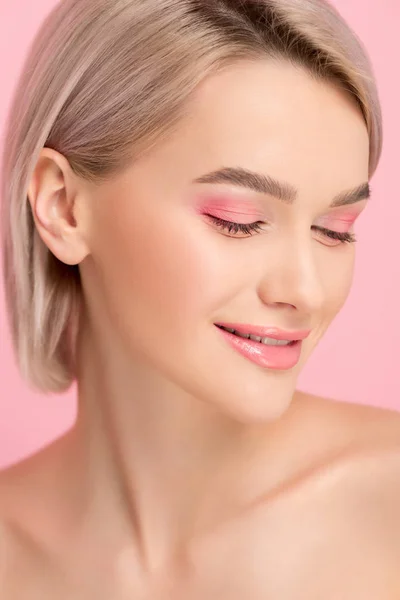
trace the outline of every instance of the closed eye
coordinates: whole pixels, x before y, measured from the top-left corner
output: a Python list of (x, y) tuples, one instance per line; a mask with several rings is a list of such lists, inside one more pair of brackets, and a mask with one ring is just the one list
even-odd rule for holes
[[(233, 237), (239, 232), (247, 235), (248, 237), (260, 232), (264, 224), (263, 220), (248, 224), (242, 224), (225, 220), (208, 214), (206, 216), (210, 217), (214, 221), (217, 226), (231, 234), (233, 232)], [(313, 226), (310, 228), (321, 233), (328, 238), (339, 241), (341, 243), (354, 243), (357, 241), (355, 235), (349, 232), (339, 232), (318, 226)]]
[(263, 221), (258, 221), (253, 223), (247, 224), (242, 224), (234, 222), (224, 220), (220, 218), (210, 215), (208, 215), (221, 229), (226, 230), (230, 233), (236, 234), (239, 232), (251, 235), (258, 232), (262, 230)]
[(318, 231), (322, 233), (326, 236), (332, 239), (340, 241), (342, 243), (355, 243), (357, 240), (355, 234), (348, 232), (339, 232), (318, 226), (312, 226), (312, 229)]

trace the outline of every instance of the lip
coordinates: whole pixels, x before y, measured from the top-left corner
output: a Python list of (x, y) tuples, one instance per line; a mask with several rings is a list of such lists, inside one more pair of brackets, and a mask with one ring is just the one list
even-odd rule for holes
[(267, 337), (278, 340), (302, 340), (308, 337), (312, 330), (302, 330), (290, 331), (271, 326), (257, 326), (249, 324), (219, 322), (214, 324), (217, 326), (221, 326), (234, 329), (240, 333), (245, 334), (255, 335), (262, 338)]
[(287, 370), (293, 368), (299, 361), (301, 354), (302, 344), (302, 340), (293, 341), (287, 345), (267, 345), (247, 338), (241, 337), (231, 333), (220, 327), (215, 327), (231, 348), (250, 361), (263, 368), (277, 370)]

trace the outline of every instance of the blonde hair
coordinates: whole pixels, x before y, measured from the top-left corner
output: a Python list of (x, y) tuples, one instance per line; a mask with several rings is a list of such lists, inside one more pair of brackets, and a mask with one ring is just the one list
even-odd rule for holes
[(6, 125), (2, 165), (2, 215), (3, 269), (6, 303), (16, 358), (20, 374), (30, 387), (45, 393), (66, 391), (76, 378), (75, 352), (81, 302), (79, 266), (63, 264), (47, 249), (35, 226), (27, 192), (41, 149), (45, 147), (53, 148), (66, 157), (74, 173), (88, 180), (101, 183), (124, 169), (141, 154), (172, 132), (187, 109), (188, 101), (198, 85), (206, 76), (242, 59), (283, 58), (303, 67), (316, 79), (333, 81), (353, 96), (362, 111), (370, 138), (369, 176), (376, 171), (382, 148), (382, 122), (380, 105), (371, 65), (363, 45), (334, 7), (323, 0), (62, 0), (44, 21), (33, 42), (15, 91)]

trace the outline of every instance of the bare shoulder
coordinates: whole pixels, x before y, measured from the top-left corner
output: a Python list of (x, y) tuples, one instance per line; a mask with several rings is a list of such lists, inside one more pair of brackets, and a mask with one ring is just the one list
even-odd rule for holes
[(51, 523), (54, 507), (57, 507), (57, 499), (56, 495), (59, 488), (59, 482), (56, 478), (59, 453), (62, 439), (60, 438), (18, 462), (0, 471), (0, 521), (8, 533), (7, 537), (20, 548), (38, 548)]
[(355, 403), (347, 401), (341, 401), (326, 397), (319, 396), (300, 391), (296, 391), (296, 403), (303, 406), (304, 421), (321, 430), (323, 435), (327, 442), (338, 448), (351, 448), (369, 451), (386, 451), (396, 457), (400, 449), (400, 406), (399, 410)]
[[(337, 598), (394, 600), (400, 598), (400, 580), (398, 567), (400, 559), (400, 416), (396, 411), (343, 402), (299, 392), (288, 414), (272, 431), (278, 441), (272, 453), (263, 455), (268, 474), (266, 479), (262, 470), (263, 491), (240, 519), (220, 530), (222, 534), (204, 547), (202, 556), (223, 568), (235, 554), (239, 557), (238, 568), (230, 569), (229, 578), (231, 582), (249, 572), (261, 590), (274, 588), (273, 598), (298, 598), (300, 589), (308, 599)], [(271, 481), (271, 474), (277, 466), (279, 478)], [(223, 548), (217, 557), (215, 548)], [(265, 597), (254, 593), (248, 597)], [(237, 554), (232, 551), (237, 543)], [(279, 476), (284, 470), (284, 479)]]
[(0, 471), (0, 558), (2, 549), (4, 554), (12, 541), (16, 539), (17, 533), (24, 531), (24, 516), (29, 512), (23, 508), (28, 505), (29, 499), (29, 484), (24, 478), (24, 472), (31, 461), (27, 460), (4, 469)]
[(396, 554), (396, 559), (400, 561), (400, 413), (395, 410), (339, 401), (308, 394), (304, 394), (302, 399), (310, 412), (314, 414), (313, 426), (319, 428), (325, 441), (327, 459), (316, 472), (315, 483), (322, 491), (326, 482), (326, 489), (337, 501), (339, 506), (348, 506), (365, 517), (365, 521), (378, 537), (386, 536), (386, 540), (390, 541), (392, 549)]
[(377, 512), (376, 518), (397, 529), (399, 542), (398, 548), (400, 552), (400, 413), (395, 410), (351, 403), (300, 392), (296, 399), (303, 407), (298, 422), (299, 437), (298, 446), (302, 443), (307, 446), (307, 463), (310, 468), (305, 470), (307, 482), (309, 472), (311, 482), (314, 480), (322, 491), (326, 482), (329, 493), (334, 493), (345, 499), (353, 498), (355, 503), (363, 501), (363, 506)]
[(26, 598), (28, 590), (23, 583), (29, 581), (32, 597), (36, 596), (34, 590), (36, 582), (44, 571), (45, 559), (37, 532), (37, 515), (34, 498), (30, 509), (30, 498), (29, 493), (33, 490), (32, 481), (28, 484), (24, 482), (23, 477), (27, 464), (23, 463), (8, 468), (0, 472), (0, 598)]
[(40, 459), (41, 453), (37, 454), (24, 459), (19, 462), (7, 467), (0, 471), (0, 519), (7, 519), (11, 522), (18, 522), (20, 516), (24, 512), (23, 507), (30, 503), (32, 504), (35, 488), (38, 489), (38, 483), (41, 477), (41, 472), (42, 468)]
[(53, 530), (52, 525), (53, 521), (51, 502), (51, 475), (50, 466), (52, 458), (52, 450), (51, 446), (40, 450), (34, 454), (0, 471), (0, 598), (14, 598), (15, 589), (22, 594), (21, 581), (29, 580), (31, 584), (39, 580), (45, 570), (50, 578), (48, 554), (49, 545), (47, 541), (52, 539)]
[[(336, 575), (346, 582), (357, 573), (363, 573), (364, 581), (379, 583), (379, 593), (373, 594), (370, 588), (364, 594), (342, 597), (373, 598), (400, 598), (400, 580), (398, 569), (400, 562), (400, 416), (398, 411), (334, 400), (301, 392), (296, 395), (292, 421), (296, 425), (290, 430), (291, 460), (297, 460), (293, 478), (276, 493), (263, 495), (256, 530), (260, 532), (260, 524), (269, 526), (268, 539), (276, 539), (275, 552), (279, 541), (286, 564), (292, 560), (296, 569), (302, 556), (307, 564), (312, 564), (322, 580), (325, 575), (328, 582), (334, 583)], [(293, 554), (288, 553), (292, 543), (294, 547)]]

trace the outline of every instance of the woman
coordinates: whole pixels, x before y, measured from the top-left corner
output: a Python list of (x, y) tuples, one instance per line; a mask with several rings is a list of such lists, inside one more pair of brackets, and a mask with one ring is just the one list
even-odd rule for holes
[(2, 599), (266, 599), (398, 599), (400, 595), (399, 456), (399, 415), (386, 410), (341, 403), (296, 391), (296, 380), (314, 348), (346, 300), (352, 282), (356, 220), (368, 204), (369, 182), (378, 165), (382, 143), (380, 106), (371, 67), (360, 42), (331, 5), (322, 0), (65, 0), (51, 13), (38, 34), (17, 89), (8, 122), (3, 163), (3, 218), (5, 290), (18, 363), (24, 380), (42, 392), (64, 392), (76, 379), (79, 405), (76, 425), (57, 441), (1, 474), (2, 556)]

